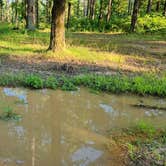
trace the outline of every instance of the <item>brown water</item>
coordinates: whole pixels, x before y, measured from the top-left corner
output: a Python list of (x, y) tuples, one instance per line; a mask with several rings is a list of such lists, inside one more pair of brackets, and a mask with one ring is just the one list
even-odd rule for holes
[(22, 115), (22, 120), (18, 122), (12, 121), (0, 121), (0, 166), (15, 166), (19, 165), (28, 166), (103, 166), (118, 165), (115, 160), (113, 160), (111, 152), (109, 151), (107, 147), (111, 142), (108, 136), (108, 130), (117, 128), (118, 129), (131, 126), (140, 120), (144, 120), (152, 122), (157, 126), (166, 126), (165, 120), (166, 118), (166, 111), (135, 108), (130, 104), (137, 104), (142, 100), (146, 104), (158, 105), (166, 108), (166, 101), (163, 99), (148, 97), (145, 98), (136, 96), (124, 95), (112, 95), (104, 94), (96, 95), (91, 93), (86, 89), (81, 89), (76, 92), (64, 92), (59, 90), (55, 91), (49, 90), (44, 90), (34, 91), (25, 89), (1, 88), (0, 91), (0, 113), (5, 105), (13, 108), (15, 112)]

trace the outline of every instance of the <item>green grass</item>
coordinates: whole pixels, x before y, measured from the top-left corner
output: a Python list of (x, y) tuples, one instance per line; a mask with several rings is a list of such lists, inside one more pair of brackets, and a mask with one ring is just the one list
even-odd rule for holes
[(39, 75), (27, 75), (23, 74), (17, 75), (9, 74), (5, 74), (0, 76), (0, 85), (3, 86), (22, 86), (31, 88), (35, 89), (48, 88), (55, 89), (60, 88), (63, 90), (76, 90), (78, 86), (82, 86), (90, 88), (96, 91), (108, 92), (117, 93), (130, 93), (142, 95), (150, 95), (166, 97), (166, 77), (164, 76), (160, 78), (160, 77), (153, 75), (138, 76), (132, 77), (120, 75), (109, 76), (93, 75), (85, 75), (69, 77), (70, 76), (64, 76), (52, 77), (44, 78)]

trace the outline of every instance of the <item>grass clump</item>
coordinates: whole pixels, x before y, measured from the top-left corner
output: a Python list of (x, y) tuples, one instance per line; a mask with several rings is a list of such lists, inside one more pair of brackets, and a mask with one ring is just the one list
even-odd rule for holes
[(17, 120), (17, 121), (21, 119), (21, 116), (15, 113), (14, 113), (12, 108), (8, 106), (9, 107), (5, 107), (3, 110), (2, 116), (1, 114), (0, 116), (0, 120), (8, 121), (11, 120)]
[(53, 89), (62, 88), (60, 89), (70, 91), (77, 90), (77, 86), (82, 86), (87, 87), (94, 90), (95, 91), (107, 92), (116, 93), (130, 93), (142, 95), (150, 95), (164, 97), (166, 96), (166, 76), (161, 77), (154, 75), (150, 75), (132, 76), (134, 77), (121, 75), (120, 74), (116, 75), (109, 76), (97, 75), (81, 75), (69, 77), (70, 76), (53, 76), (46, 78), (43, 76), (33, 74), (27, 75), (29, 74), (18, 74), (17, 76), (12, 74), (5, 74), (0, 76), (0, 85), (5, 86), (22, 86), (31, 88), (36, 89), (48, 88)]
[(33, 75), (28, 75), (25, 80), (25, 85), (32, 88), (37, 89), (42, 89), (44, 87), (43, 80), (43, 79), (39, 77), (41, 76)]

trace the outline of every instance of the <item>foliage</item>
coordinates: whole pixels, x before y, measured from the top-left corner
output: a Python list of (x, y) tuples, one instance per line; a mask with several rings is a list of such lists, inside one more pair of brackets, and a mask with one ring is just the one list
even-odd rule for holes
[(5, 107), (3, 111), (2, 115), (0, 115), (0, 120), (8, 121), (11, 120), (17, 120), (17, 121), (21, 119), (21, 116), (15, 113), (14, 113), (12, 108), (8, 106), (9, 107)]
[(35, 89), (39, 89), (43, 88), (43, 81), (39, 76), (35, 75), (28, 75), (25, 80), (25, 86), (27, 86)]
[(164, 76), (160, 78), (160, 77), (153, 74), (150, 75), (134, 76), (133, 77), (120, 75), (107, 76), (97, 75), (85, 75), (69, 77), (67, 76), (55, 77), (44, 78), (39, 75), (33, 75), (35, 74), (28, 75), (22, 74), (15, 76), (17, 75), (9, 74), (5, 74), (0, 76), (0, 85), (17, 86), (23, 86), (32, 88), (36, 89), (47, 88), (55, 89), (58, 87), (62, 88), (64, 90), (76, 90), (78, 85), (79, 86), (83, 86), (88, 87), (96, 91), (100, 91), (116, 93), (132, 93), (142, 95), (148, 95), (161, 96), (165, 97), (166, 95), (166, 77)]

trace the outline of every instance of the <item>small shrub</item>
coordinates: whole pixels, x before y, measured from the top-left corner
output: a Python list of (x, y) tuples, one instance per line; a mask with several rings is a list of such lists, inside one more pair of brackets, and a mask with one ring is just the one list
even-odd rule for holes
[(43, 88), (43, 84), (44, 86), (42, 78), (38, 77), (40, 76), (32, 75), (31, 75), (27, 76), (27, 78), (25, 80), (25, 85), (32, 88), (36, 89), (40, 89)]

